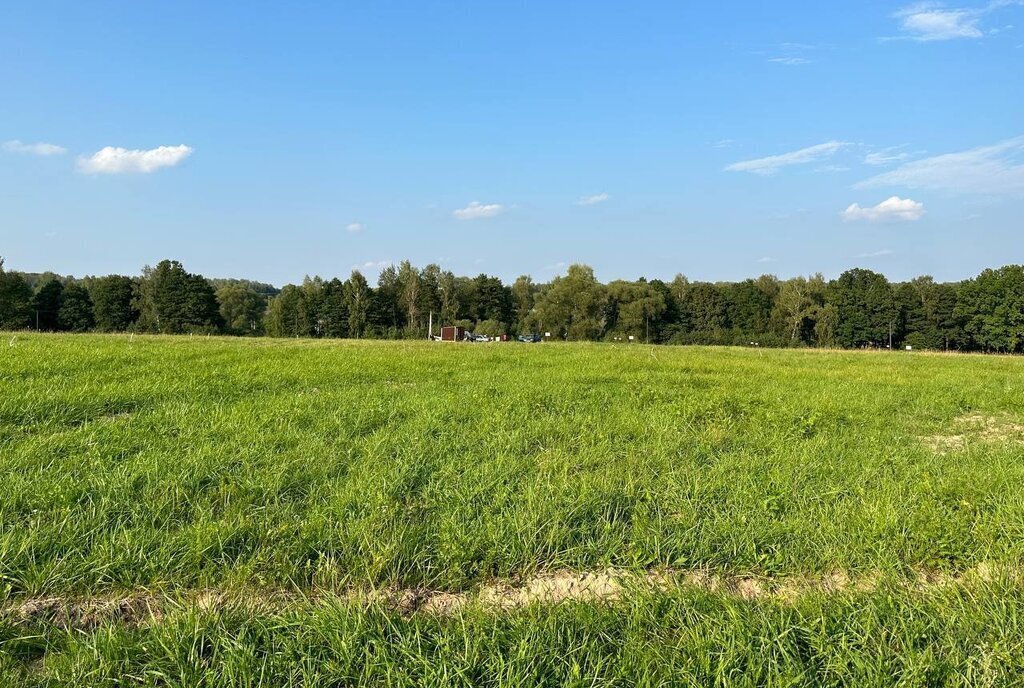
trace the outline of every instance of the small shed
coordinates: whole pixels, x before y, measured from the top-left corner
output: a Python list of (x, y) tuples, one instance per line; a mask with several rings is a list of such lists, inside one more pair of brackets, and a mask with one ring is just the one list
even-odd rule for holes
[(465, 337), (465, 330), (463, 327), (453, 326), (441, 326), (441, 341), (462, 341)]

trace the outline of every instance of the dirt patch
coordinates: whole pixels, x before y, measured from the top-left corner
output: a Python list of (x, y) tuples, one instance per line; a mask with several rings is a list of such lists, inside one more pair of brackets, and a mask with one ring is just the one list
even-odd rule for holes
[(1017, 417), (1009, 414), (993, 415), (973, 414), (962, 415), (951, 422), (945, 433), (920, 438), (924, 444), (937, 453), (946, 453), (962, 451), (974, 443), (995, 444), (1015, 443), (1024, 445), (1024, 421)]
[(549, 604), (556, 604), (568, 601), (590, 602), (599, 601), (614, 601), (620, 598), (625, 587), (633, 577), (613, 569), (603, 571), (589, 572), (559, 571), (541, 574), (516, 586), (501, 584), (483, 587), (477, 598), (483, 605), (505, 609), (523, 607), (534, 603)]
[(368, 603), (381, 603), (404, 614), (420, 613), (451, 615), (472, 605), (478, 605), (486, 609), (505, 610), (520, 608), (533, 604), (552, 605), (570, 601), (589, 602), (614, 601), (620, 598), (627, 587), (647, 578), (636, 574), (629, 574), (613, 569), (608, 570), (578, 572), (566, 570), (544, 572), (520, 581), (496, 581), (482, 586), (474, 591), (458, 592), (440, 591), (421, 588), (405, 588), (391, 587), (374, 590), (345, 591), (341, 596), (347, 600)]
[(126, 596), (99, 598), (70, 598), (54, 597), (30, 599), (0, 615), (24, 623), (45, 623), (62, 628), (87, 630), (111, 623), (117, 623), (132, 627), (160, 619), (165, 601), (144, 593), (133, 593)]

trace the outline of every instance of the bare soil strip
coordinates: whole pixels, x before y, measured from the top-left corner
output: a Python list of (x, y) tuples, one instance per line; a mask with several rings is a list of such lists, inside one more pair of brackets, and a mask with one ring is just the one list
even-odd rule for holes
[[(867, 593), (877, 588), (886, 577), (882, 573), (849, 574), (839, 571), (827, 574), (780, 577), (731, 576), (703, 571), (654, 570), (640, 573), (617, 569), (581, 572), (566, 570), (544, 572), (520, 581), (497, 581), (467, 592), (450, 592), (426, 589), (394, 587), (363, 589), (291, 591), (273, 590), (191, 590), (172, 595), (138, 591), (127, 594), (89, 597), (42, 597), (19, 600), (0, 608), (0, 618), (18, 624), (48, 624), (67, 629), (85, 630), (112, 623), (134, 628), (148, 626), (178, 611), (193, 609), (209, 611), (243, 610), (249, 613), (280, 614), (314, 605), (353, 604), (360, 606), (380, 605), (404, 616), (419, 614), (451, 617), (472, 606), (498, 613), (537, 604), (554, 605), (568, 602), (608, 604), (624, 599), (634, 592), (668, 591), (681, 588), (697, 589), (746, 600), (773, 599), (785, 601), (812, 594)], [(890, 574), (887, 579), (911, 591), (926, 591), (954, 584), (1008, 580), (1024, 585), (1024, 574), (1016, 567), (983, 564), (959, 574), (917, 569), (911, 575), (897, 578)]]

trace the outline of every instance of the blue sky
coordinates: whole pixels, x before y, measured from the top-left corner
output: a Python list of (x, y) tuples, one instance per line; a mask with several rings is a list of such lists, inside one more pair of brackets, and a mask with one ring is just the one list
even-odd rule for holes
[(1006, 1), (953, 4), (876, 2), (589, 2), (73, 3), (6, 3), (0, 10), (0, 248), (9, 268), (77, 274), (134, 273), (166, 256), (208, 276), (242, 276), (282, 284), (312, 274), (345, 276), (357, 265), (372, 278), (386, 261), (439, 262), (461, 274), (531, 275), (545, 281), (574, 261), (593, 265), (600, 279), (649, 277), (727, 280), (771, 272), (783, 277), (821, 271), (829, 277), (858, 264), (900, 280), (920, 273), (958, 280), (1024, 256), (1024, 4)]

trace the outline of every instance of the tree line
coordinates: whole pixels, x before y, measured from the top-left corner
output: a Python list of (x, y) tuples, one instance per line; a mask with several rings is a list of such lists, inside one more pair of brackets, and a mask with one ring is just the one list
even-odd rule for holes
[(819, 274), (783, 280), (769, 274), (737, 282), (699, 282), (678, 274), (673, 280), (598, 281), (589, 266), (577, 264), (545, 284), (524, 275), (507, 285), (494, 276), (459, 277), (435, 264), (418, 269), (408, 261), (383, 269), (374, 287), (357, 269), (345, 280), (310, 277), (282, 288), (242, 279), (210, 279), (187, 271), (178, 261), (165, 260), (137, 275), (75, 278), (48, 273), (34, 274), (6, 270), (0, 258), (0, 329), (84, 332), (218, 333), (245, 336), (414, 339), (426, 338), (429, 325), (458, 325), (482, 335), (549, 333), (552, 338), (570, 340), (640, 341), (649, 343), (843, 347), (848, 348), (909, 346), (924, 349), (1024, 353), (1024, 265), (988, 269), (972, 279), (954, 283), (935, 282), (929, 275), (895, 283), (871, 269), (854, 268), (829, 281)]

